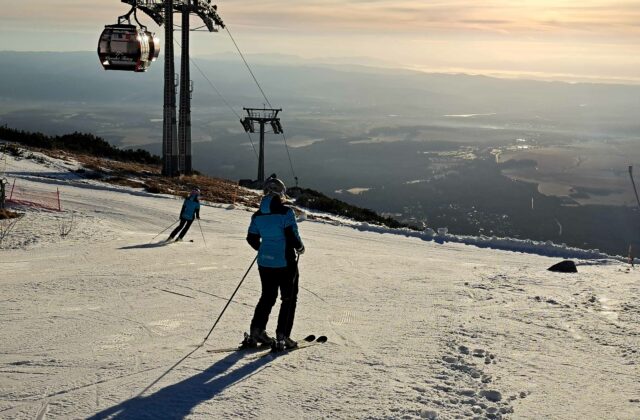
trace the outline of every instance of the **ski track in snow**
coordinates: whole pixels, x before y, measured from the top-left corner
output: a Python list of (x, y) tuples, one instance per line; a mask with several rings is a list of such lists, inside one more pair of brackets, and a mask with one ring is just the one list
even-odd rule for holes
[[(639, 272), (617, 261), (580, 261), (579, 274), (554, 274), (545, 270), (558, 260), (538, 255), (483, 249), (452, 242), (442, 244), (375, 231), (308, 221), (299, 225), (307, 250), (300, 263), (301, 285), (294, 335), (327, 335), (330, 341), (279, 357), (259, 357), (250, 353), (208, 353), (203, 350), (237, 346), (248, 326), (260, 289), (257, 270), (253, 269), (206, 345), (200, 344), (255, 255), (244, 240), (251, 213), (210, 205), (201, 209), (208, 248), (204, 248), (197, 224), (188, 233), (195, 243), (149, 246), (150, 240), (176, 218), (181, 201), (71, 178), (59, 164), (46, 168), (31, 161), (8, 159), (8, 170), (25, 186), (43, 189), (59, 186), (64, 209), (62, 213), (24, 209), (25, 216), (0, 248), (3, 293), (0, 302), (0, 419), (93, 418), (331, 418), (400, 419), (423, 418), (640, 419), (640, 335)], [(62, 239), (58, 227), (74, 214), (74, 229)], [(268, 328), (275, 329), (277, 304)]]

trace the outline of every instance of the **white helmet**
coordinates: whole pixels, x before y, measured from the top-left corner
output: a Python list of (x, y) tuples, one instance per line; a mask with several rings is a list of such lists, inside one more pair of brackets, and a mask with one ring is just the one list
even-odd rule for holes
[(286, 186), (281, 180), (274, 176), (272, 176), (266, 180), (263, 187), (263, 191), (265, 195), (276, 195), (282, 197), (284, 197), (286, 193)]

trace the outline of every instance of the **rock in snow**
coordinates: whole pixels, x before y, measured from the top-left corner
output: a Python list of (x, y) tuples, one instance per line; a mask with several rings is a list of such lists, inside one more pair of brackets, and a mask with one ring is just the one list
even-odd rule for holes
[(553, 272), (570, 273), (577, 273), (578, 271), (575, 262), (570, 260), (565, 260), (550, 267), (548, 270)]

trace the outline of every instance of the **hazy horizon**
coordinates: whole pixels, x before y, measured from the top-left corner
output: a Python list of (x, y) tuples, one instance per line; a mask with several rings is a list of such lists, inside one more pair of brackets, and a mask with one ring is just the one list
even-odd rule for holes
[[(452, 75), (481, 76), (498, 79), (528, 81), (554, 82), (572, 84), (593, 84), (631, 86), (640, 86), (640, 75), (636, 78), (612, 77), (605, 77), (570, 74), (560, 74), (540, 72), (523, 72), (489, 69), (457, 68), (436, 68), (417, 66), (404, 67), (370, 57), (346, 56), (339, 57), (329, 56), (321, 56), (310, 58), (292, 54), (267, 53), (253, 53), (243, 54), (250, 59), (250, 64), (269, 64), (286, 65), (295, 63), (299, 64), (320, 65), (336, 65), (353, 66), (384, 70), (401, 70), (434, 75)], [(232, 58), (236, 61), (242, 60), (236, 51), (226, 50), (218, 53), (192, 54), (192, 59), (199, 60), (219, 60), (226, 61)], [(0, 49), (0, 53), (96, 53), (92, 50), (49, 51)], [(176, 52), (176, 65), (179, 65), (180, 53)], [(154, 67), (158, 67), (157, 63)]]

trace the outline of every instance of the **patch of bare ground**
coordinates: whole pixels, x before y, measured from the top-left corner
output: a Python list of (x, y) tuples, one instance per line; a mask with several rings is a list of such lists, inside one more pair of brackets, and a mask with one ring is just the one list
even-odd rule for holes
[(199, 174), (187, 175), (182, 175), (178, 177), (166, 177), (161, 175), (161, 169), (159, 165), (124, 162), (84, 155), (77, 155), (61, 151), (48, 152), (48, 154), (60, 159), (68, 160), (72, 158), (79, 162), (83, 168), (79, 172), (84, 173), (87, 177), (94, 178), (116, 185), (137, 188), (143, 188), (150, 193), (165, 194), (184, 196), (188, 195), (192, 188), (197, 186), (201, 191), (201, 198), (205, 201), (227, 204), (240, 204), (248, 206), (257, 206), (260, 199), (258, 195), (243, 188), (231, 181)]
[(20, 214), (4, 209), (0, 209), (0, 220), (3, 220), (16, 218), (20, 217)]

